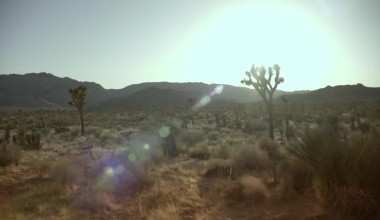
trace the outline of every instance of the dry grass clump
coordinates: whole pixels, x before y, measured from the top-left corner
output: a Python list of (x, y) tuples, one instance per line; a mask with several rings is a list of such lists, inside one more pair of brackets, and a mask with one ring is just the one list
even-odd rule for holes
[(232, 166), (240, 171), (247, 170), (267, 170), (271, 168), (272, 167), (271, 162), (267, 154), (256, 145), (239, 145), (241, 146), (237, 146), (235, 151), (231, 158), (232, 160)]
[(243, 131), (250, 134), (254, 134), (260, 132), (266, 131), (268, 127), (266, 123), (264, 121), (256, 119), (250, 119), (246, 121), (245, 121), (243, 125)]
[(114, 210), (118, 208), (115, 197), (112, 193), (96, 189), (86, 189), (82, 191), (81, 191), (74, 196), (74, 201), (73, 203), (74, 207), (81, 209), (89, 210), (90, 211), (99, 213), (99, 212), (103, 213), (105, 212)]
[(194, 147), (189, 149), (188, 151), (189, 157), (198, 159), (202, 160), (206, 160), (210, 158), (210, 153), (207, 145), (205, 144), (199, 144)]
[(279, 176), (278, 177), (279, 181), (279, 185), (277, 189), (277, 195), (279, 199), (286, 199), (293, 196), (298, 195), (302, 195), (308, 190), (313, 189), (313, 175), (311, 171), (308, 166), (306, 166), (298, 160), (292, 157), (288, 157), (283, 161), (279, 164), (278, 169)]
[(283, 149), (274, 141), (268, 137), (264, 136), (260, 138), (258, 142), (259, 148), (265, 152), (266, 152), (270, 160), (275, 164), (282, 160), (285, 156), (285, 153)]
[(298, 142), (288, 147), (289, 152), (296, 156), (302, 161), (311, 167), (316, 179), (315, 183), (318, 195), (326, 209), (332, 212), (336, 212), (341, 218), (352, 217), (356, 219), (375, 219), (379, 217), (380, 193), (380, 186), (379, 182), (380, 178), (380, 137), (369, 134), (366, 135), (358, 133), (346, 138), (342, 138), (335, 132), (331, 132), (327, 127), (314, 130), (308, 131), (303, 134)]
[(21, 148), (16, 145), (12, 143), (5, 143), (5, 142), (0, 144), (0, 166), (7, 166), (11, 164), (18, 164), (19, 161), (21, 157), (22, 153)]
[(167, 205), (156, 208), (149, 212), (146, 219), (149, 220), (169, 220), (167, 219), (176, 220), (180, 220), (182, 219), (179, 212), (178, 207), (177, 207), (173, 204), (167, 204)]
[(213, 155), (211, 155), (215, 158), (227, 159), (231, 158), (232, 154), (232, 146), (229, 145), (225, 143), (219, 146), (213, 151)]
[(101, 128), (96, 126), (87, 126), (86, 128), (85, 126), (85, 131), (86, 135), (91, 135), (95, 137), (95, 138), (99, 138), (102, 132)]
[(209, 160), (208, 159), (206, 166), (206, 170), (204, 174), (205, 177), (232, 177), (232, 171), (233, 171), (230, 160), (225, 160), (217, 158), (213, 158)]
[(121, 144), (122, 143), (122, 139), (117, 133), (117, 132), (109, 130), (103, 130), (100, 135), (99, 137), (101, 145), (104, 147), (104, 146), (109, 145)]
[(63, 198), (67, 200), (76, 208), (98, 213), (102, 213), (118, 209), (117, 200), (122, 196), (130, 195), (134, 193), (138, 190), (146, 186), (149, 182), (146, 173), (146, 171), (141, 162), (134, 154), (124, 151), (106, 158), (95, 160), (84, 157), (68, 159), (58, 164), (51, 172), (51, 176), (52, 182), (59, 190), (58, 194)]
[(270, 197), (270, 193), (268, 189), (264, 183), (258, 178), (257, 177), (244, 175), (239, 180), (236, 184), (232, 185), (228, 195), (228, 197), (241, 201), (242, 200), (251, 200), (256, 203), (260, 203), (265, 201)]
[(267, 155), (270, 161), (271, 161), (272, 171), (273, 178), (272, 183), (277, 184), (278, 182), (277, 177), (277, 173), (276, 169), (278, 164), (284, 159), (285, 155), (285, 153), (281, 147), (274, 141), (268, 137), (261, 137), (259, 140), (258, 145), (259, 143), (259, 148), (264, 151)]

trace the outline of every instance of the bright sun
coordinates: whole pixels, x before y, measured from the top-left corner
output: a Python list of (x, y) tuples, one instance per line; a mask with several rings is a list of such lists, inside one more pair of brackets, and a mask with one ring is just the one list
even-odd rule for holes
[(179, 69), (185, 74), (198, 74), (203, 76), (209, 73), (209, 81), (223, 81), (233, 83), (241, 79), (236, 75), (240, 72), (244, 78), (244, 71), (250, 68), (251, 64), (271, 66), (277, 62), (288, 73), (285, 78), (289, 88), (305, 79), (299, 74), (315, 74), (319, 71), (318, 67), (322, 67), (326, 70), (335, 71), (336, 67), (335, 61), (339, 56), (334, 36), (330, 33), (329, 29), (321, 24), (316, 17), (298, 6), (281, 3), (255, 2), (257, 3), (248, 3), (232, 4), (217, 11), (196, 24), (180, 42), (180, 46), (171, 56), (177, 61), (171, 63), (170, 68)]

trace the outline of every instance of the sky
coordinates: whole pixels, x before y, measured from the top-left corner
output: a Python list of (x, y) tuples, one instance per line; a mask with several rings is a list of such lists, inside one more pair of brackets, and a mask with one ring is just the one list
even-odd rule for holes
[(380, 87), (380, 0), (374, 0), (196, 0), (32, 0), (0, 0), (0, 74), (22, 74), (34, 72), (48, 72), (60, 77), (68, 77), (81, 81), (93, 81), (107, 88), (119, 89), (131, 84), (146, 82), (198, 82), (224, 84), (243, 86), (240, 82), (253, 64), (257, 66), (272, 66), (279, 63), (285, 81), (278, 89), (289, 91), (321, 88), (330, 85), (354, 84), (361, 83), (370, 87)]

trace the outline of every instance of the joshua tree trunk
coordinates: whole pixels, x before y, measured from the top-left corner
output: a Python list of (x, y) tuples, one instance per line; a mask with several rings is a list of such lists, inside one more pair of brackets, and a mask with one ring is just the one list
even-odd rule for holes
[(78, 108), (78, 109), (80, 116), (81, 131), (81, 136), (84, 136), (85, 135), (84, 126), (83, 110), (82, 108)]
[(289, 123), (288, 108), (288, 104), (286, 104), (285, 118), (286, 132), (286, 139), (289, 140), (290, 136)]
[(85, 104), (85, 99), (87, 88), (84, 86), (82, 85), (77, 88), (73, 89), (69, 89), (69, 92), (71, 96), (71, 101), (70, 99), (69, 104), (72, 106), (76, 106), (78, 110), (80, 116), (81, 132), (81, 136), (85, 136), (84, 127), (83, 108), (83, 107)]
[(267, 105), (268, 112), (269, 128), (269, 136), (273, 141), (274, 139), (274, 133), (273, 116), (273, 104), (270, 100)]

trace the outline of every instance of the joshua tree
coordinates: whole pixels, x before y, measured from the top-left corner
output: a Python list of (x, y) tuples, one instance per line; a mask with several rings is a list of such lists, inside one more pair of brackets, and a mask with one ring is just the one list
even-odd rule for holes
[(248, 79), (244, 79), (240, 82), (246, 85), (252, 85), (258, 92), (262, 98), (266, 107), (267, 107), (269, 123), (269, 138), (274, 139), (273, 113), (273, 95), (278, 85), (284, 81), (283, 77), (279, 77), (280, 73), (280, 69), (279, 65), (275, 64), (273, 68), (275, 72), (274, 85), (272, 85), (272, 78), (274, 73), (271, 67), (268, 68), (269, 75), (266, 79), (266, 69), (262, 66), (258, 68), (253, 65), (250, 71), (246, 71), (246, 75), (248, 76)]
[(69, 89), (69, 92), (71, 96), (71, 101), (69, 101), (69, 105), (77, 107), (78, 111), (79, 111), (81, 128), (81, 136), (84, 136), (85, 133), (84, 130), (83, 109), (84, 104), (85, 106), (85, 98), (87, 90), (87, 89), (85, 86), (81, 85), (77, 88), (73, 89)]

